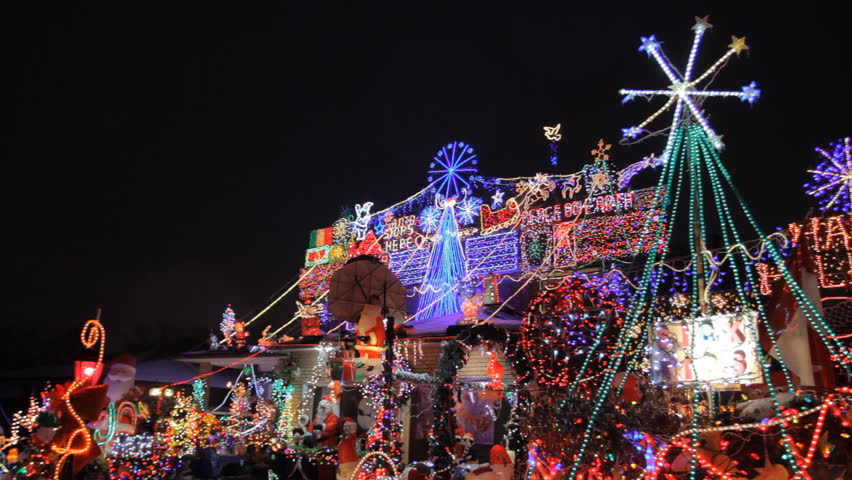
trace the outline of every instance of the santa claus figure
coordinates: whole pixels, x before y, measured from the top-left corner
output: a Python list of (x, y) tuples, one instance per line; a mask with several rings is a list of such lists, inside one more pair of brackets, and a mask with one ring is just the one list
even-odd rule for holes
[(234, 324), (234, 342), (237, 349), (244, 349), (246, 346), (246, 342), (247, 338), (251, 333), (246, 330), (246, 324), (241, 320), (236, 320)]
[(114, 358), (110, 364), (109, 369), (104, 379), (103, 384), (107, 385), (108, 389), (107, 394), (109, 400), (118, 404), (134, 385), (136, 372), (136, 359), (132, 355), (124, 353)]
[(339, 457), (337, 480), (350, 480), (354, 473), (360, 458), (357, 453), (357, 444), (358, 438), (364, 435), (357, 435), (358, 426), (357, 422), (351, 418), (347, 417), (343, 419), (343, 437), (338, 447)]
[(333, 411), (331, 399), (327, 396), (323, 396), (317, 408), (316, 414), (310, 423), (310, 428), (319, 445), (328, 447), (337, 445), (339, 430), (339, 418)]

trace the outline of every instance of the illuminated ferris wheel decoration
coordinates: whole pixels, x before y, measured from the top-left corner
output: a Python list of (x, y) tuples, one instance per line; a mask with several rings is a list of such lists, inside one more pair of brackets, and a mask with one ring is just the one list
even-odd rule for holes
[(477, 157), (472, 147), (464, 142), (454, 141), (441, 148), (433, 158), (428, 171), (429, 175), (428, 180), (433, 186), (433, 190), (448, 198), (453, 197), (458, 197), (463, 189), (471, 189), (468, 179), (471, 175), (475, 175), (478, 171), (477, 166)]
[(838, 211), (852, 214), (852, 145), (850, 145), (850, 138), (847, 137), (836, 142), (829, 142), (831, 152), (818, 147), (815, 150), (826, 159), (813, 170), (808, 170), (812, 175), (813, 181), (805, 184), (807, 194), (819, 199), (819, 203), (824, 211)]

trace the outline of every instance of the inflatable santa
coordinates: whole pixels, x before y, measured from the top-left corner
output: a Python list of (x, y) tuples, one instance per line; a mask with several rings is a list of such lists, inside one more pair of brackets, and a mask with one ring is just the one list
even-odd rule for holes
[(356, 325), (356, 349), (359, 355), (358, 366), (355, 374), (364, 378), (382, 373), (382, 357), (385, 350), (386, 334), (384, 319), (381, 313), (381, 306), (372, 304), (366, 304)]
[(136, 372), (136, 360), (134, 356), (124, 353), (114, 358), (110, 364), (106, 375), (103, 382), (108, 387), (107, 394), (108, 399), (116, 404), (120, 403), (124, 396), (134, 387)]
[(356, 333), (357, 343), (356, 348), (360, 354), (361, 358), (376, 359), (380, 359), (385, 349), (386, 333), (384, 322), (381, 312), (381, 306), (377, 305), (367, 304), (364, 307), (356, 326)]

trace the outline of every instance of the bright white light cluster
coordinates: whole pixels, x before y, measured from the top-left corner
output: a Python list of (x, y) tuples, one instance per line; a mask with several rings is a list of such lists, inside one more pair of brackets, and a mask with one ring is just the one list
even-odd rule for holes
[[(717, 71), (722, 64), (735, 54), (739, 55), (744, 50), (748, 49), (744, 37), (740, 38), (733, 36), (727, 52), (702, 74), (693, 80), (692, 75), (699, 46), (705, 32), (712, 27), (707, 20), (708, 17), (700, 18), (696, 17), (696, 23), (693, 28), (694, 38), (684, 74), (682, 76), (672, 67), (663, 53), (660, 44), (654, 36), (642, 37), (639, 51), (644, 51), (649, 57), (653, 57), (671, 83), (667, 90), (643, 90), (621, 89), (620, 94), (624, 95), (623, 104), (639, 96), (650, 97), (660, 95), (669, 97), (668, 101), (658, 110), (638, 125), (622, 129), (623, 136), (630, 139), (638, 137), (653, 120), (674, 105), (675, 109), (670, 132), (673, 133), (680, 125), (684, 119), (684, 106), (691, 115), (702, 127), (708, 138), (717, 149), (723, 148), (721, 137), (713, 130), (695, 101), (695, 97), (736, 97), (753, 104), (762, 92), (757, 87), (756, 82), (752, 82), (738, 91), (719, 91), (698, 89), (697, 85)], [(670, 134), (663, 158), (667, 158), (673, 136)]]
[(116, 435), (110, 455), (114, 457), (151, 457), (153, 450), (153, 436), (149, 434), (140, 434), (136, 435), (123, 433)]

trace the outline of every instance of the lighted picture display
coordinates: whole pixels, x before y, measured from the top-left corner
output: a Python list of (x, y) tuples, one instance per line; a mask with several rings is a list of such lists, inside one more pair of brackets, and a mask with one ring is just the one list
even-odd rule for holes
[(715, 385), (760, 383), (762, 378), (759, 360), (755, 355), (756, 343), (752, 335), (756, 314), (751, 312), (703, 317), (660, 323), (651, 328), (649, 346), (649, 357), (651, 364), (651, 379), (656, 383), (691, 383), (696, 381)]

